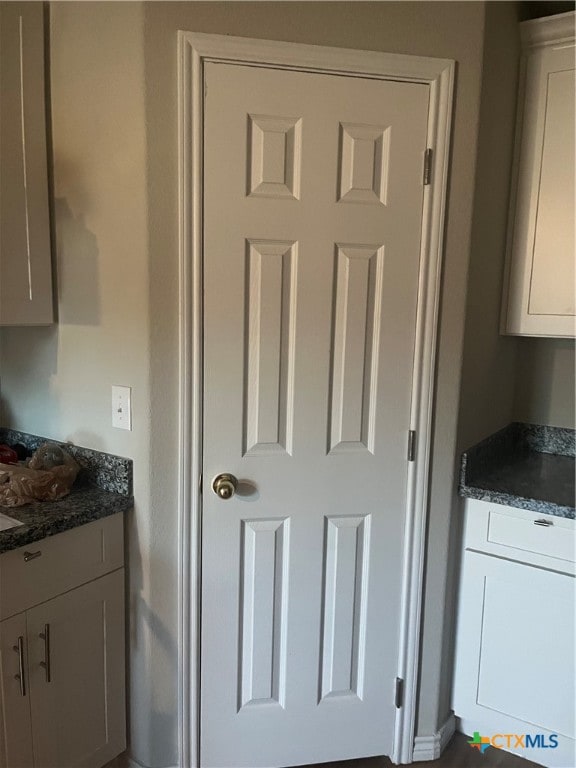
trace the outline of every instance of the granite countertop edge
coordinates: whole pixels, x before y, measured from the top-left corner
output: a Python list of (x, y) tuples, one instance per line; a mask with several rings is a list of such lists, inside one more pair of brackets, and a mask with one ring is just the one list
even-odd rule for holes
[(526, 498), (500, 491), (484, 489), (479, 487), (464, 485), (459, 485), (459, 495), (463, 497), (517, 508), (535, 512), (539, 514), (543, 514), (570, 519), (576, 519), (576, 511), (574, 507), (558, 505), (553, 502), (536, 499)]
[(43, 539), (115, 514), (128, 512), (134, 505), (134, 497), (102, 490), (98, 488), (80, 488), (62, 499), (54, 502), (36, 502), (19, 507), (0, 507), (0, 513), (19, 521), (24, 524), (0, 532), (0, 554), (15, 549), (32, 544)]

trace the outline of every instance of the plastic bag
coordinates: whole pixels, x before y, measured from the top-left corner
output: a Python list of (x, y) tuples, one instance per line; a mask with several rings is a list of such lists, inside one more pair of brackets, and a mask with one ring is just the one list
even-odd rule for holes
[(8, 474), (8, 480), (0, 484), (0, 506), (11, 507), (19, 506), (34, 501), (54, 501), (67, 495), (75, 480), (80, 468), (76, 461), (59, 445), (52, 443), (46, 443), (39, 447), (30, 460), (28, 467), (4, 465), (3, 474)]

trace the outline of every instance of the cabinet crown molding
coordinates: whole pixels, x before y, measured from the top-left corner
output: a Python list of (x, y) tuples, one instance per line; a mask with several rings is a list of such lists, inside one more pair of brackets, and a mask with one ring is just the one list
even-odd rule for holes
[(521, 40), (523, 48), (527, 48), (556, 45), (564, 43), (574, 43), (575, 33), (576, 12), (572, 11), (570, 12), (536, 19), (523, 22), (520, 25)]

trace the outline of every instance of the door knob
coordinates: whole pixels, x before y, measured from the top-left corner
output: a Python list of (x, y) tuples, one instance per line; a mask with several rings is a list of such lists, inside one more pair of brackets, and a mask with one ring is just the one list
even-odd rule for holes
[(212, 487), (214, 491), (221, 499), (226, 500), (232, 497), (235, 493), (237, 488), (238, 482), (237, 478), (233, 475), (228, 473), (221, 473), (215, 477), (212, 483)]

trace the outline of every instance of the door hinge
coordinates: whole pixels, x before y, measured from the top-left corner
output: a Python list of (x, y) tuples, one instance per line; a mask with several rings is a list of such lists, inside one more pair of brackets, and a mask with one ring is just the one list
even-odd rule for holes
[(423, 184), (428, 186), (431, 182), (432, 162), (432, 157), (433, 151), (430, 147), (425, 152), (424, 161)]
[(416, 431), (410, 429), (408, 439), (408, 461), (411, 462), (415, 461), (416, 443)]
[(404, 688), (404, 679), (397, 677), (395, 685), (395, 707), (399, 709), (403, 706)]

